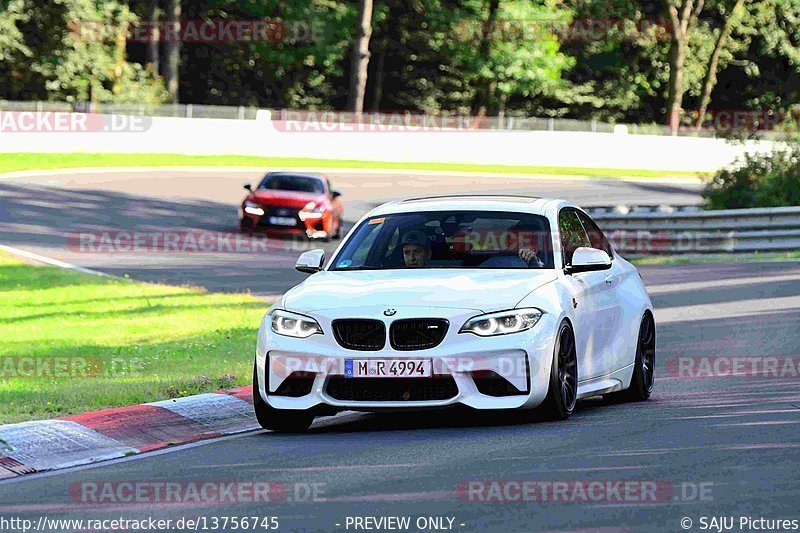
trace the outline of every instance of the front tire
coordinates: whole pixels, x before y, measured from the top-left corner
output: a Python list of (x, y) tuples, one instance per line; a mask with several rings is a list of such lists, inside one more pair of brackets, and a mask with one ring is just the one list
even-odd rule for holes
[(577, 399), (577, 385), (578, 381), (576, 347), (574, 335), (571, 326), (565, 320), (560, 326), (557, 334), (547, 396), (539, 409), (543, 417), (548, 420), (565, 420), (573, 413)]
[(295, 433), (301, 433), (306, 431), (310, 427), (314, 420), (314, 416), (302, 410), (294, 410), (276, 409), (268, 405), (262, 398), (260, 394), (256, 368), (254, 366), (253, 385), (253, 402), (255, 414), (258, 421), (262, 428), (278, 432)]
[(611, 395), (614, 399), (631, 402), (647, 400), (651, 396), (654, 380), (656, 336), (655, 323), (652, 315), (649, 311), (644, 314), (641, 324), (637, 344), (637, 349), (631, 383), (628, 389)]
[(246, 217), (240, 218), (239, 227), (239, 232), (243, 234), (247, 234), (251, 236), (253, 235), (254, 227), (253, 221)]

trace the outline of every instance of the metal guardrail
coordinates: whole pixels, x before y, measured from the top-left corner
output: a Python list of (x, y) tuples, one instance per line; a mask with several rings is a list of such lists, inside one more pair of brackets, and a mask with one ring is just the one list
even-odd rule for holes
[[(663, 254), (678, 254), (780, 252), (800, 250), (800, 206), (710, 211), (702, 211), (696, 206), (618, 206), (587, 208), (618, 251), (624, 254), (648, 255)], [(673, 212), (666, 212), (669, 207)]]

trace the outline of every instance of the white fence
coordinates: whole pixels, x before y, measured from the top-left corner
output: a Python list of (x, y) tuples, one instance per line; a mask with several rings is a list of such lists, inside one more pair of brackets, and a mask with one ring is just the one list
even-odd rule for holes
[(707, 138), (633, 135), (620, 131), (616, 133), (503, 130), (482, 130), (449, 128), (419, 129), (402, 127), (390, 130), (345, 124), (315, 124), (271, 120), (268, 112), (260, 113), (256, 120), (156, 117), (15, 112), (0, 112), (0, 152), (88, 152), (256, 155), (260, 156), (394, 162), (420, 162), (620, 169), (647, 169), (666, 171), (712, 172), (731, 163), (745, 152), (773, 150), (775, 143), (768, 141), (750, 141), (745, 144), (730, 144), (721, 139)]
[[(17, 101), (0, 100), (0, 112), (7, 111), (17, 112), (30, 111), (40, 112), (45, 111), (73, 112), (190, 118), (206, 118), (251, 120), (256, 118), (259, 108), (250, 106), (233, 106), (186, 104), (166, 104), (157, 106), (141, 104), (119, 104), (76, 102)], [(631, 134), (662, 135), (672, 135), (671, 129), (667, 125), (653, 123), (635, 124), (617, 124), (591, 120), (505, 115), (501, 116), (481, 117), (480, 122), (487, 128), (505, 130), (579, 131), (611, 133), (623, 126)], [(712, 137), (716, 132), (712, 130), (696, 131), (693, 127), (678, 130), (678, 135)], [(269, 109), (273, 120), (280, 120), (283, 114), (296, 112), (291, 110)], [(311, 112), (322, 113), (338, 120), (352, 113), (333, 111)], [(397, 113), (393, 113), (366, 111), (370, 117), (381, 116), (388, 119)]]

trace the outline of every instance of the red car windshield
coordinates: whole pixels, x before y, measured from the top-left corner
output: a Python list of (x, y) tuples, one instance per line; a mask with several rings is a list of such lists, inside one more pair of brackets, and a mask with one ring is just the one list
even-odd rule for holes
[(280, 175), (268, 175), (263, 179), (258, 188), (260, 189), (279, 190), (319, 194), (325, 194), (324, 185), (321, 179), (309, 176), (303, 176), (282, 174)]

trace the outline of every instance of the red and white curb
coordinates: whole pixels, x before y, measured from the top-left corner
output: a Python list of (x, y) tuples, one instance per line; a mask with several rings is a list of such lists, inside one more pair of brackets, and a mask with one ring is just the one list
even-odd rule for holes
[(53, 420), (25, 422), (0, 426), (0, 480), (27, 474), (88, 464), (127, 456), (189, 442), (239, 433), (259, 428), (252, 405), (252, 387), (248, 386), (230, 390), (69, 416)]

